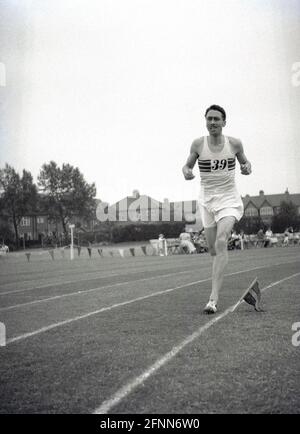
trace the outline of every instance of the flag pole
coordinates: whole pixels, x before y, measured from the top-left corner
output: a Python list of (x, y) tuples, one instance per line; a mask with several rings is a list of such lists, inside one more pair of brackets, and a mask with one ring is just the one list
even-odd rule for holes
[(71, 238), (70, 255), (70, 259), (73, 260), (74, 258), (74, 245), (73, 230), (75, 226), (74, 224), (70, 224), (69, 227), (71, 231)]

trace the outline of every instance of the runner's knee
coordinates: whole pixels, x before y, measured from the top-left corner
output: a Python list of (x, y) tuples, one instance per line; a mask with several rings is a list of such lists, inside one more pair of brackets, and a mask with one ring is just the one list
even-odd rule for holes
[(225, 233), (224, 233), (217, 235), (215, 246), (215, 249), (217, 253), (219, 253), (223, 252), (227, 250), (227, 237)]

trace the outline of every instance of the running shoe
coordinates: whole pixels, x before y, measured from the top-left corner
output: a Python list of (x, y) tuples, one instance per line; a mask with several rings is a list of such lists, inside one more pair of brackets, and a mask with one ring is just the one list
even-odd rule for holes
[(209, 301), (205, 307), (204, 309), (204, 313), (209, 314), (213, 314), (217, 312), (217, 306), (215, 301), (213, 300), (209, 300)]

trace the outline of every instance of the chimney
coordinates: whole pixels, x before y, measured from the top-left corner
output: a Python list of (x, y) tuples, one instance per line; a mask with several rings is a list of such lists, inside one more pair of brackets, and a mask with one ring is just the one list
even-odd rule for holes
[(140, 197), (140, 194), (138, 190), (133, 190), (132, 196), (136, 199)]

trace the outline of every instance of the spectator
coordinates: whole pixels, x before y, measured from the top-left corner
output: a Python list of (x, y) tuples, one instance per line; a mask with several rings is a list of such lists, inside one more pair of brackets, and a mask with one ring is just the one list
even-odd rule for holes
[(256, 247), (260, 245), (260, 247), (263, 247), (264, 243), (264, 237), (265, 239), (263, 229), (260, 229), (257, 234), (257, 236)]
[(164, 256), (165, 254), (165, 244), (166, 240), (164, 236), (164, 234), (160, 234), (158, 238), (158, 253), (160, 256)]
[(9, 253), (9, 247), (3, 243), (0, 248), (3, 252), (8, 253)]
[(287, 247), (288, 245), (288, 240), (289, 242), (288, 235), (289, 237), (288, 229), (288, 227), (284, 232), (283, 247)]
[(197, 253), (201, 253), (209, 251), (208, 250), (207, 245), (203, 231), (199, 231), (201, 232), (195, 234), (193, 238), (193, 242), (196, 248)]
[(270, 227), (269, 226), (265, 234), (265, 238), (264, 247), (272, 246), (272, 241), (273, 233)]
[(182, 233), (181, 233), (179, 237), (180, 241), (180, 245), (183, 251), (190, 254), (196, 253), (196, 248), (192, 242), (191, 235), (190, 233), (184, 232)]
[(249, 247), (250, 238), (249, 235), (245, 234), (243, 230), (242, 229), (239, 236), (240, 238), (240, 242), (241, 250), (246, 249), (250, 248)]
[(293, 245), (294, 237), (294, 232), (293, 227), (289, 227), (288, 230), (288, 235), (289, 245)]
[(235, 249), (240, 248), (240, 238), (236, 231), (234, 229), (232, 233), (232, 238), (234, 246)]
[(290, 244), (292, 244), (294, 236), (293, 233), (293, 228), (291, 227), (289, 227), (285, 230), (284, 235), (283, 246), (286, 247)]
[(240, 243), (239, 239), (239, 235), (237, 234), (235, 230), (233, 230), (231, 234), (230, 239), (228, 241), (228, 250), (232, 250), (238, 248), (239, 248)]

